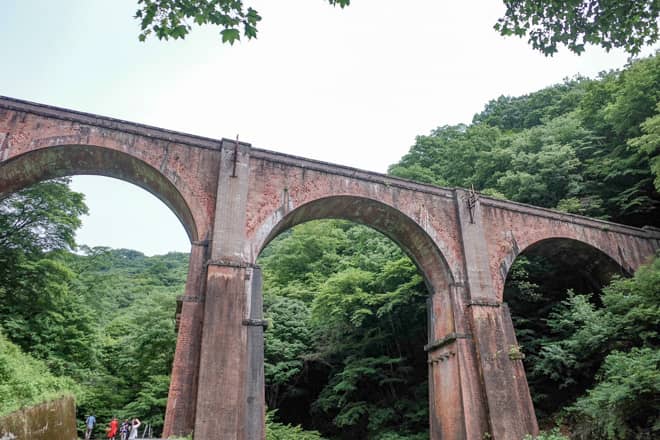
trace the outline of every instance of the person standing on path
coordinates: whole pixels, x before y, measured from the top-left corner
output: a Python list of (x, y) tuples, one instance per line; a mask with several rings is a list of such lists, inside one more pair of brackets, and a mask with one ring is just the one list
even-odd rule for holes
[(126, 420), (121, 424), (120, 431), (120, 436), (121, 440), (127, 440), (130, 431), (131, 425), (128, 419), (124, 419)]
[(142, 424), (138, 418), (134, 418), (131, 425), (131, 432), (130, 430), (129, 440), (133, 440), (137, 439), (139, 426)]
[(92, 414), (87, 417), (85, 424), (86, 424), (85, 440), (90, 440), (91, 438), (92, 432), (96, 424), (96, 420), (95, 416)]
[(116, 417), (113, 417), (112, 421), (110, 423), (107, 432), (107, 438), (110, 439), (114, 440), (117, 434), (118, 428), (118, 422)]

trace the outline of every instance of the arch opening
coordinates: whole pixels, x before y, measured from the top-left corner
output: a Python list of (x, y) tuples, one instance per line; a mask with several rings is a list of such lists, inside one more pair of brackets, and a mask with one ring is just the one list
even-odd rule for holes
[(198, 227), (191, 209), (181, 193), (170, 180), (158, 170), (131, 155), (115, 150), (103, 147), (84, 145), (64, 145), (35, 150), (18, 156), (0, 164), (0, 198), (38, 182), (55, 178), (78, 175), (97, 175), (116, 178), (136, 185), (150, 192), (171, 209), (180, 221), (191, 241), (198, 240)]
[[(269, 323), (265, 336), (266, 401), (270, 409), (277, 409), (277, 420), (319, 431), (326, 437), (342, 439), (367, 438), (390, 431), (411, 434), (428, 433), (428, 381), (427, 358), (423, 348), (427, 340), (426, 303), (428, 295), (423, 280), (416, 267), (394, 242), (370, 228), (344, 220), (317, 220), (302, 223), (280, 234), (264, 251), (258, 262), (263, 271), (265, 316)], [(400, 414), (384, 414), (397, 404), (402, 406)], [(385, 415), (378, 422), (377, 413)]]
[(524, 363), (528, 382), (540, 426), (553, 426), (551, 421), (555, 413), (572, 402), (592, 385), (597, 371), (603, 359), (595, 356), (588, 366), (578, 369), (571, 366), (575, 361), (570, 353), (572, 336), (589, 314), (602, 307), (601, 292), (615, 277), (627, 277), (631, 275), (619, 263), (602, 251), (584, 242), (567, 238), (549, 238), (532, 244), (518, 254), (509, 270), (504, 287), (503, 300), (509, 305), (518, 343), (525, 356)]
[(452, 272), (445, 258), (432, 238), (412, 219), (402, 212), (390, 206), (378, 201), (362, 197), (348, 196), (333, 196), (315, 200), (302, 205), (283, 216), (267, 234), (265, 238), (257, 247), (257, 255), (261, 254), (266, 245), (281, 233), (297, 225), (311, 220), (330, 219), (348, 220), (374, 229), (387, 237), (398, 245), (412, 260), (416, 264), (425, 280), (430, 293), (432, 294), (439, 290), (446, 290), (450, 284), (454, 281)]
[[(302, 205), (282, 217), (258, 246), (258, 264), (263, 268), (265, 314), (271, 324), (266, 333), (266, 398), (270, 409), (277, 408), (279, 419), (287, 423), (299, 424), (337, 438), (365, 438), (390, 432), (429, 435), (429, 368), (424, 348), (433, 333), (428, 309), (433, 306), (428, 293), (444, 295), (453, 279), (445, 260), (430, 236), (405, 214), (383, 203), (360, 197), (336, 196), (321, 199)], [(298, 358), (277, 357), (277, 351), (288, 344), (297, 347), (305, 346), (309, 352), (298, 353)], [(302, 344), (291, 335), (305, 334), (305, 326), (310, 326), (314, 337)], [(287, 380), (282, 381), (282, 372), (288, 367), (300, 369)]]
[[(57, 379), (65, 384), (64, 393), (84, 390), (85, 399), (77, 402), (79, 426), (93, 409), (98, 421), (94, 436), (100, 436), (113, 415), (123, 418), (138, 417), (158, 435), (166, 408), (159, 402), (167, 398), (176, 337), (175, 324), (176, 297), (183, 293), (188, 267), (189, 253), (176, 252), (148, 257), (141, 252), (127, 249), (89, 248), (80, 253), (71, 252), (58, 228), (42, 227), (44, 223), (63, 224), (65, 229), (75, 229), (80, 224), (71, 218), (83, 215), (75, 193), (65, 191), (65, 179), (49, 180), (62, 173), (62, 163), (47, 155), (27, 155), (0, 167), (0, 216), (11, 214), (20, 220), (29, 209), (46, 220), (27, 224), (35, 229), (32, 236), (44, 239), (30, 245), (30, 234), (7, 245), (0, 240), (0, 331), (45, 366), (42, 374), (47, 377), (47, 371), (68, 379)], [(77, 168), (67, 167), (66, 174), (93, 173), (101, 163), (94, 165), (76, 164)], [(151, 180), (159, 177), (148, 174), (142, 181), (142, 188), (130, 190), (143, 192), (145, 186), (160, 188)], [(0, 218), (0, 237), (6, 238), (3, 230), (16, 224)], [(181, 223), (173, 219), (178, 234), (184, 236)], [(140, 178), (121, 177), (133, 184)], [(117, 171), (97, 174), (118, 176)], [(67, 388), (70, 380), (76, 383), (76, 388)], [(130, 213), (139, 216), (141, 207)], [(49, 241), (48, 234), (56, 235)]]

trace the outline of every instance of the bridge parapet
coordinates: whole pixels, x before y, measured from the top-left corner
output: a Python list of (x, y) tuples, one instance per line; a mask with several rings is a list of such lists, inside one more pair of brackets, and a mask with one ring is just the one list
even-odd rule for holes
[(637, 236), (648, 239), (660, 239), (660, 229), (650, 226), (637, 227), (621, 224), (605, 220), (588, 217), (577, 214), (564, 212), (513, 201), (498, 199), (482, 195), (480, 195), (479, 200), (483, 205), (538, 217), (543, 217), (548, 219), (586, 227), (599, 229), (608, 232), (615, 232), (628, 235)]
[(647, 263), (660, 248), (660, 234), (656, 228), (649, 227), (639, 228), (533, 206), (484, 197), (480, 200), (488, 249), (490, 270), (495, 290), (501, 299), (504, 286), (509, 270), (515, 259), (529, 248), (550, 240), (556, 243), (571, 241), (589, 246), (613, 261), (626, 273), (631, 274), (641, 265)]

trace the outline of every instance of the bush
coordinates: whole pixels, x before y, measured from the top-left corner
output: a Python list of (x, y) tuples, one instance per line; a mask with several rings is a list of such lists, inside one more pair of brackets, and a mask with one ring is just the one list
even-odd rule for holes
[(569, 440), (569, 438), (560, 433), (558, 427), (549, 432), (543, 432), (539, 433), (539, 435), (534, 437), (530, 435), (525, 436), (523, 440)]
[(0, 333), (0, 397), (0, 416), (5, 415), (27, 406), (31, 406), (69, 394), (74, 394), (77, 388), (72, 379), (56, 377), (49, 372), (45, 364), (22, 352), (17, 346), (10, 342)]
[(324, 440), (317, 431), (308, 431), (304, 430), (299, 426), (293, 426), (286, 424), (286, 425), (273, 420), (274, 414), (276, 412), (269, 412), (266, 417), (266, 440)]
[(647, 348), (634, 348), (628, 353), (616, 351), (608, 355), (601, 370), (599, 383), (567, 410), (575, 415), (578, 429), (576, 433), (581, 438), (603, 438), (608, 440), (658, 438), (660, 431), (660, 350), (646, 347)]

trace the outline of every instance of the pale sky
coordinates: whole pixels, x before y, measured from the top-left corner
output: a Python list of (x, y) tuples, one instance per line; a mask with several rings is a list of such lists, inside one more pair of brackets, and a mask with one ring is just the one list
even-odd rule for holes
[[(595, 76), (598, 72), (624, 66), (628, 56), (620, 51), (607, 52), (591, 47), (581, 57), (564, 50), (550, 59), (531, 49), (523, 39), (501, 37), (491, 28), (505, 9), (500, 0), (433, 1), (429, 0), (355, 0), (348, 9), (331, 8), (324, 0), (245, 0), (262, 14), (258, 39), (230, 46), (221, 44), (217, 28), (197, 28), (185, 41), (138, 41), (138, 22), (133, 19), (137, 0), (0, 0), (0, 95), (29, 100), (215, 138), (237, 136), (256, 147), (382, 172), (408, 151), (416, 136), (443, 124), (469, 123), (491, 98), (529, 93), (577, 74)], [(137, 249), (151, 256), (172, 250), (189, 251), (189, 243), (183, 228), (164, 204), (140, 188), (110, 178), (74, 177), (73, 189), (84, 193), (91, 212), (78, 234), (78, 243)]]

